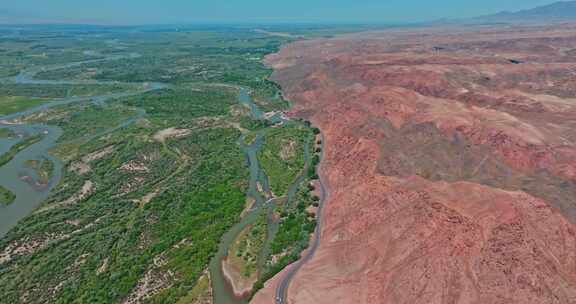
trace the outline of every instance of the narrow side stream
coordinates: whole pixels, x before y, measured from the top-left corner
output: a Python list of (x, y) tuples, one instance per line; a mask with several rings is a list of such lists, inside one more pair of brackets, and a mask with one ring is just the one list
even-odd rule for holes
[[(305, 160), (305, 168), (289, 187), (287, 196), (282, 198), (271, 198), (271, 194), (267, 178), (264, 171), (260, 167), (257, 156), (263, 144), (263, 137), (262, 133), (257, 133), (256, 139), (249, 145), (245, 145), (245, 135), (240, 136), (238, 143), (243, 151), (245, 152), (250, 174), (249, 185), (247, 196), (254, 199), (254, 203), (250, 211), (245, 214), (244, 217), (225, 234), (220, 242), (218, 252), (211, 261), (209, 267), (212, 283), (214, 304), (243, 304), (248, 303), (247, 297), (237, 297), (234, 293), (233, 289), (223, 273), (222, 264), (226, 258), (230, 247), (244, 229), (250, 225), (254, 224), (260, 215), (265, 212), (268, 216), (267, 227), (267, 236), (257, 261), (259, 269), (263, 269), (265, 258), (270, 249), (270, 243), (278, 228), (278, 224), (273, 218), (273, 207), (276, 203), (291, 201), (297, 192), (300, 185), (306, 178), (306, 170), (310, 163), (310, 143), (306, 143), (304, 156)], [(253, 119), (264, 119), (264, 114), (252, 100), (247, 89), (241, 88), (239, 93), (238, 100), (240, 104), (247, 106), (250, 110)], [(262, 192), (258, 188), (258, 183), (260, 183)], [(273, 120), (282, 119), (273, 116)]]
[[(43, 134), (42, 140), (21, 151), (8, 163), (0, 168), (0, 184), (16, 195), (16, 200), (8, 206), (0, 206), (0, 239), (23, 218), (31, 213), (40, 203), (46, 199), (53, 188), (61, 180), (63, 163), (49, 154), (49, 150), (55, 146), (63, 131), (59, 127), (42, 124), (10, 124), (8, 121), (30, 115), (56, 106), (85, 101), (100, 103), (113, 99), (132, 96), (166, 88), (167, 84), (157, 83), (142, 84), (142, 89), (119, 93), (85, 97), (70, 97), (58, 99), (22, 112), (0, 116), (0, 128), (9, 128), (19, 137), (0, 139), (0, 154), (7, 152), (12, 146), (22, 140), (24, 134), (28, 136)], [(264, 246), (257, 263), (261, 269), (271, 240), (277, 229), (277, 225), (272, 218), (272, 206), (279, 201), (291, 200), (305, 176), (305, 169), (291, 185), (286, 198), (271, 199), (268, 179), (260, 167), (257, 155), (263, 144), (263, 135), (258, 133), (253, 143), (247, 145), (243, 134), (237, 142), (246, 155), (250, 175), (247, 196), (254, 199), (254, 204), (241, 220), (224, 235), (219, 245), (219, 249), (209, 265), (215, 304), (246, 304), (248, 299), (236, 297), (222, 270), (222, 261), (226, 258), (229, 247), (243, 230), (248, 226), (255, 223), (261, 213), (265, 211), (268, 215), (268, 231)], [(117, 82), (39, 80), (33, 79), (36, 74), (43, 71), (70, 67), (92, 62), (121, 59), (126, 57), (115, 56), (104, 59), (92, 60), (65, 65), (46, 67), (37, 67), (23, 71), (14, 78), (0, 80), (20, 84), (67, 85), (108, 84)], [(47, 186), (37, 189), (28, 181), (21, 179), (25, 175), (30, 176), (30, 169), (24, 164), (28, 160), (47, 158), (54, 163), (54, 172)], [(264, 119), (264, 114), (252, 100), (248, 89), (240, 88), (238, 102), (248, 107), (254, 119)], [(145, 114), (142, 110), (137, 115), (118, 126), (94, 136), (95, 137), (126, 126)], [(305, 167), (309, 166), (309, 146), (305, 148)], [(272, 117), (275, 122), (283, 118)], [(128, 57), (138, 56), (133, 54)]]
[[(209, 269), (212, 283), (214, 304), (233, 304), (248, 303), (245, 299), (236, 297), (232, 287), (226, 279), (222, 269), (222, 263), (226, 257), (230, 246), (242, 231), (248, 226), (254, 223), (260, 214), (265, 208), (266, 203), (266, 198), (258, 189), (258, 183), (260, 183), (265, 193), (269, 192), (267, 179), (259, 164), (257, 155), (263, 144), (263, 137), (261, 133), (258, 133), (254, 141), (249, 145), (245, 145), (245, 136), (244, 134), (239, 138), (238, 143), (246, 155), (250, 175), (247, 196), (254, 199), (254, 203), (249, 212), (246, 213), (239, 223), (233, 226), (222, 238), (219, 245), (218, 251), (209, 264)], [(239, 92), (238, 102), (250, 108), (252, 119), (263, 119), (263, 114), (252, 100), (247, 89), (241, 88)]]
[[(257, 154), (263, 143), (263, 138), (261, 134), (258, 134), (254, 142), (248, 146), (241, 144), (243, 150), (247, 156), (247, 161), (249, 166), (250, 176), (248, 192), (248, 196), (254, 199), (254, 203), (249, 212), (235, 225), (224, 235), (220, 242), (218, 251), (210, 263), (209, 270), (211, 275), (213, 290), (214, 304), (227, 304), (246, 303), (245, 299), (240, 299), (235, 296), (232, 288), (226, 279), (222, 270), (222, 262), (226, 257), (230, 246), (242, 231), (249, 225), (253, 224), (264, 209), (266, 203), (265, 198), (258, 190), (257, 184), (262, 177), (262, 173), (257, 158)], [(243, 142), (244, 136), (239, 140)]]

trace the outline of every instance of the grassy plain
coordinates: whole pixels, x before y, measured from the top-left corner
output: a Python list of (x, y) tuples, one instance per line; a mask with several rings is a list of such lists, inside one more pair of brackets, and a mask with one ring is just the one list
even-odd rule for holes
[(48, 101), (48, 100), (41, 98), (36, 98), (17, 96), (0, 96), (0, 116), (15, 113), (20, 112), (25, 110), (42, 104)]

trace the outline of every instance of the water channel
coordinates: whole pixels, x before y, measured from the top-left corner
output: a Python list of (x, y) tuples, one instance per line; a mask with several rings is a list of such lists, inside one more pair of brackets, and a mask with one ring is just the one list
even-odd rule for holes
[[(268, 218), (267, 225), (267, 235), (262, 251), (259, 255), (257, 263), (260, 270), (264, 268), (265, 261), (270, 249), (269, 245), (278, 228), (278, 223), (273, 217), (273, 206), (278, 203), (289, 201), (294, 197), (300, 185), (306, 178), (306, 169), (310, 162), (309, 143), (304, 147), (305, 168), (289, 187), (287, 197), (279, 198), (273, 198), (270, 191), (267, 177), (259, 165), (257, 155), (263, 144), (263, 135), (260, 131), (253, 142), (249, 144), (245, 144), (245, 134), (237, 141), (241, 148), (245, 152), (250, 173), (250, 178), (247, 196), (253, 199), (254, 203), (250, 210), (244, 216), (241, 221), (232, 227), (223, 237), (219, 245), (219, 249), (209, 266), (213, 290), (214, 304), (246, 304), (248, 295), (241, 297), (235, 295), (232, 287), (225, 277), (222, 267), (222, 263), (226, 259), (229, 248), (244, 229), (250, 225), (254, 224), (260, 215), (265, 212)], [(264, 120), (264, 114), (253, 101), (247, 89), (240, 88), (238, 101), (249, 108), (253, 119)], [(280, 116), (274, 116), (269, 119), (273, 122), (296, 123), (282, 120)], [(259, 192), (258, 182), (261, 186)]]
[[(129, 85), (139, 85), (135, 90), (119, 93), (105, 94), (97, 96), (79, 97), (75, 96), (57, 99), (21, 112), (0, 116), (0, 129), (10, 129), (15, 136), (7, 138), (0, 138), (0, 154), (7, 152), (13, 146), (28, 136), (43, 135), (41, 140), (19, 152), (11, 161), (0, 168), (0, 185), (17, 195), (15, 201), (9, 205), (0, 205), (0, 237), (2, 237), (23, 218), (31, 213), (42, 201), (46, 199), (53, 188), (61, 180), (62, 163), (57, 159), (49, 154), (49, 150), (54, 147), (58, 139), (62, 135), (62, 131), (59, 127), (42, 124), (22, 124), (10, 123), (14, 120), (57, 106), (79, 102), (89, 101), (98, 104), (113, 99), (136, 95), (168, 87), (161, 83), (131, 84)], [(87, 63), (138, 57), (137, 53), (124, 56), (110, 56), (106, 58), (45, 67), (36, 67), (24, 70), (14, 77), (0, 80), (7, 83), (20, 84), (55, 85), (121, 84), (117, 82), (95, 81), (75, 81), (41, 80), (34, 79), (34, 76), (40, 72), (72, 67)], [(38, 188), (37, 183), (38, 178), (34, 171), (26, 166), (26, 161), (47, 159), (53, 162), (54, 166), (52, 176), (47, 185)], [(136, 116), (105, 132), (110, 132), (126, 126), (145, 114), (142, 110), (138, 110)], [(95, 134), (99, 136), (103, 134)]]
[[(0, 139), (0, 155), (6, 152), (13, 146), (28, 136), (42, 134), (43, 138), (38, 142), (22, 150), (8, 163), (0, 168), (0, 185), (13, 192), (17, 197), (12, 204), (0, 207), (0, 238), (16, 225), (18, 221), (31, 213), (42, 201), (46, 199), (53, 188), (61, 180), (62, 162), (49, 154), (49, 150), (55, 146), (63, 131), (59, 127), (42, 124), (16, 124), (11, 121), (57, 106), (78, 102), (102, 103), (112, 99), (131, 96), (165, 88), (167, 84), (157, 83), (140, 84), (141, 88), (126, 92), (85, 97), (69, 97), (58, 99), (18, 113), (0, 116), (0, 129), (10, 129), (15, 136)], [(272, 198), (267, 178), (259, 165), (257, 155), (263, 144), (263, 133), (257, 133), (253, 143), (246, 144), (244, 133), (238, 140), (238, 144), (245, 154), (250, 174), (249, 185), (247, 194), (254, 202), (250, 209), (237, 224), (232, 227), (222, 238), (217, 253), (209, 265), (215, 304), (246, 304), (248, 299), (235, 296), (232, 288), (225, 278), (222, 269), (222, 261), (226, 258), (229, 247), (243, 230), (250, 225), (254, 224), (260, 214), (264, 212), (268, 213), (268, 232), (264, 247), (258, 260), (259, 269), (263, 268), (271, 238), (277, 230), (277, 224), (272, 218), (272, 206), (279, 201), (291, 200), (297, 191), (300, 184), (305, 178), (305, 169), (291, 185), (286, 198)], [(95, 81), (74, 81), (38, 80), (33, 77), (40, 72), (72, 67), (87, 63), (138, 57), (137, 53), (126, 56), (111, 56), (106, 58), (48, 67), (37, 67), (25, 70), (13, 78), (0, 80), (17, 84), (60, 85), (121, 84), (117, 82)], [(26, 166), (26, 161), (48, 159), (54, 163), (53, 175), (46, 186), (36, 187), (34, 181), (38, 178), (33, 170)], [(240, 87), (238, 102), (248, 107), (253, 119), (264, 119), (264, 114), (251, 99), (249, 90)], [(121, 124), (91, 137), (100, 136), (126, 126), (146, 114), (141, 109), (137, 115)], [(309, 146), (305, 146), (305, 165), (309, 165)], [(273, 122), (283, 121), (281, 117), (275, 116), (269, 119)]]

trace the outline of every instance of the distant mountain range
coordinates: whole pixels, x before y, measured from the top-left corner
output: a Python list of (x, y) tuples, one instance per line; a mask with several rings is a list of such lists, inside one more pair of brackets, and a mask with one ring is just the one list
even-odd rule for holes
[(502, 12), (497, 14), (478, 17), (474, 20), (479, 20), (501, 22), (529, 22), (552, 21), (576, 21), (576, 1), (563, 1), (557, 2), (548, 5), (540, 6), (535, 8), (513, 12)]

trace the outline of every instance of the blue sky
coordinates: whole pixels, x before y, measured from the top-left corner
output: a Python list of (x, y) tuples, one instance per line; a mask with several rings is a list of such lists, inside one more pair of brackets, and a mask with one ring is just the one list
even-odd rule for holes
[(456, 0), (48, 0), (0, 0), (0, 19), (12, 19), (48, 21), (127, 24), (161, 23), (228, 22), (362, 22), (378, 23), (424, 21), (447, 17), (465, 17), (493, 13), (505, 10), (518, 10), (555, 2), (548, 0), (488, 0), (478, 1)]

